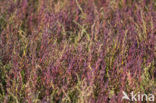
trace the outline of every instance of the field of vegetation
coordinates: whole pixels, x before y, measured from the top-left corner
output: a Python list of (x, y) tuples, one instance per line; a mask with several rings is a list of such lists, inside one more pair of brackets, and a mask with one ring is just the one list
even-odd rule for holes
[[(149, 94), (148, 93), (156, 95), (156, 0), (0, 0), (0, 103), (131, 103), (126, 100), (122, 100), (124, 90), (128, 95), (131, 91)], [(138, 103), (152, 103), (148, 101), (135, 102)]]

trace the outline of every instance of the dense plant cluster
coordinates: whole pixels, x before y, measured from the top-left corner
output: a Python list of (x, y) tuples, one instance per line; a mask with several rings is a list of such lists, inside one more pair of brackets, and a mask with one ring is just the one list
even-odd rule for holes
[(0, 0), (0, 103), (11, 103), (123, 103), (127, 103), (129, 101), (121, 101), (122, 95), (123, 97), (122, 91), (131, 92), (131, 91), (156, 94), (156, 15), (156, 0)]

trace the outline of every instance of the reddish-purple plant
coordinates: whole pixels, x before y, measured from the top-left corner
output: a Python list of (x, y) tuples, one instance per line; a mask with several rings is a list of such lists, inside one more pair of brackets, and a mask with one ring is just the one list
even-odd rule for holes
[(156, 70), (155, 61), (156, 53), (155, 51), (156, 47), (155, 43), (156, 39), (155, 35), (156, 21), (156, 2), (151, 0), (70, 0), (23, 0), (1, 0), (0, 3), (0, 102), (9, 103), (15, 102), (26, 103), (71, 103), (125, 103), (129, 101), (122, 101), (122, 91), (129, 93), (132, 91), (137, 92), (142, 92), (155, 94), (156, 82)]

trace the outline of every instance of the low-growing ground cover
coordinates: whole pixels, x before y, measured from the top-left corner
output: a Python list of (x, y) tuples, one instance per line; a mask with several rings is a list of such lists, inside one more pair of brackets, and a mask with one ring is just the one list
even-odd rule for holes
[[(1, 0), (0, 3), (0, 102), (3, 103), (128, 103), (128, 100), (122, 100), (124, 90), (128, 94), (132, 92), (136, 93), (143, 93), (156, 95), (156, 0)], [(145, 100), (140, 103), (145, 102)]]

